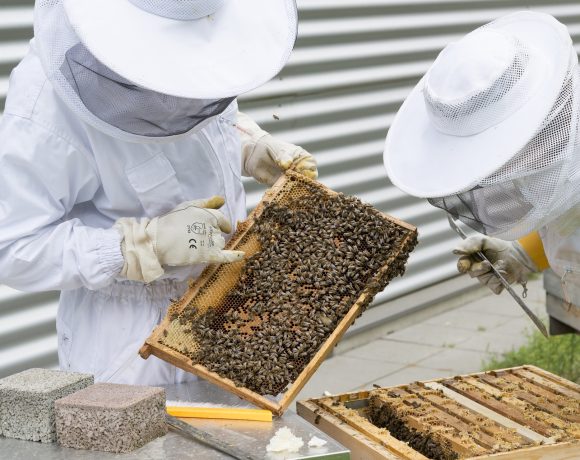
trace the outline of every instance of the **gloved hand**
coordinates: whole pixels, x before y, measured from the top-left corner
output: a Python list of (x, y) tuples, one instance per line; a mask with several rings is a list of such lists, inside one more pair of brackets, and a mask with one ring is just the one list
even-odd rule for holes
[(125, 261), (121, 276), (130, 280), (139, 281), (148, 283), (160, 277), (164, 272), (163, 266), (182, 266), (206, 263), (223, 263), (239, 261), (244, 257), (244, 252), (223, 250), (225, 242), (221, 232), (230, 233), (232, 228), (225, 216), (217, 210), (224, 204), (224, 198), (216, 196), (207, 199), (185, 202), (166, 214), (152, 219), (145, 218), (138, 220), (134, 218), (121, 218), (114, 224), (123, 236), (122, 250)]
[(460, 255), (457, 265), (459, 273), (468, 273), (472, 278), (476, 277), (482, 285), (486, 286), (497, 295), (504, 289), (498, 277), (491, 271), (491, 265), (486, 261), (481, 261), (476, 254), (480, 250), (498, 270), (511, 285), (515, 282), (525, 285), (530, 274), (538, 271), (535, 265), (517, 241), (512, 242), (480, 235), (468, 237), (457, 246), (453, 253)]
[(290, 169), (315, 180), (318, 176), (317, 165), (313, 156), (302, 148), (275, 138), (261, 128), (245, 114), (239, 112), (236, 126), (240, 132), (242, 147), (242, 175), (254, 177), (258, 182), (268, 185), (273, 185), (283, 172)]

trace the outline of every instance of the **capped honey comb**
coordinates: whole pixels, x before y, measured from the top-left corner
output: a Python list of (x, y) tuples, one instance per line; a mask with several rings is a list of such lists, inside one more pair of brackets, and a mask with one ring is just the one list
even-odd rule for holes
[[(359, 315), (392, 278), (403, 273), (408, 256), (416, 244), (416, 230), (411, 226), (390, 218), (355, 198), (333, 192), (317, 182), (289, 172), (265, 197), (246, 223), (240, 226), (227, 248), (246, 251), (245, 261), (209, 268), (186, 296), (174, 305), (165, 321), (147, 343), (154, 346), (146, 350), (163, 358), (164, 353), (155, 353), (155, 349), (170, 350), (188, 359), (185, 367), (181, 357), (170, 361), (192, 371), (191, 365), (199, 366), (240, 388), (244, 388), (258, 395), (275, 397), (286, 392), (315, 358), (317, 367), (321, 360), (318, 354), (337, 330), (343, 333), (355, 317), (343, 323), (353, 312)], [(332, 344), (340, 338), (336, 333)]]

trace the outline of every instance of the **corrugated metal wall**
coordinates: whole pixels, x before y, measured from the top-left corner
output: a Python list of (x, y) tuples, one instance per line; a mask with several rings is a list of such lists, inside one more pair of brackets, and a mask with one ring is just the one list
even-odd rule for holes
[[(382, 167), (382, 151), (385, 133), (399, 105), (444, 45), (472, 29), (497, 17), (527, 7), (552, 14), (568, 25), (575, 40), (580, 37), (580, 5), (578, 0), (563, 1), (455, 0), (300, 0), (300, 34), (298, 44), (290, 62), (278, 78), (241, 99), (243, 109), (253, 116), (264, 128), (287, 140), (302, 145), (316, 155), (320, 166), (321, 180), (334, 189), (356, 195), (385, 211), (419, 226), (420, 245), (412, 257), (406, 277), (394, 282), (376, 299), (379, 303), (454, 276), (454, 263), (450, 250), (455, 241), (442, 214), (422, 201), (411, 198), (389, 185)], [(0, 376), (34, 365), (56, 365), (54, 329), (55, 294), (22, 295), (6, 288), (0, 288)], [(24, 54), (31, 32), (32, 0), (2, 0), (0, 7), (0, 109), (6, 92), (8, 72)], [(261, 196), (262, 188), (247, 180), (248, 206), (253, 206)]]

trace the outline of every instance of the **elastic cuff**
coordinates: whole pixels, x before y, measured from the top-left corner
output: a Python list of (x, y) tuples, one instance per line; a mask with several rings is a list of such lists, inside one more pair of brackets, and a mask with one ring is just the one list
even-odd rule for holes
[(150, 224), (155, 225), (156, 220), (151, 221), (145, 218), (139, 220), (132, 218), (120, 218), (115, 224), (114, 228), (122, 234), (124, 239), (124, 263), (120, 275), (128, 280), (137, 281), (148, 283), (153, 281), (163, 275), (164, 271), (156, 255), (153, 242), (147, 232), (147, 226)]
[(114, 228), (109, 229), (99, 229), (96, 237), (97, 249), (99, 261), (103, 268), (103, 272), (109, 277), (116, 277), (121, 271), (124, 264), (124, 260), (121, 249), (121, 245), (122, 237), (119, 231)]
[(549, 263), (544, 250), (543, 243), (537, 231), (517, 240), (523, 251), (532, 262), (536, 268), (536, 271), (542, 271), (549, 268)]

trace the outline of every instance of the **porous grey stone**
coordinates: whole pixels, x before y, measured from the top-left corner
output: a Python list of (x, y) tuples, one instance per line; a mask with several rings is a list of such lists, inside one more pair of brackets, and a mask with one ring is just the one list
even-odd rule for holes
[(56, 441), (54, 401), (93, 384), (93, 375), (60, 371), (33, 368), (7, 377), (0, 380), (0, 433), (6, 437), (43, 442), (52, 442)]
[(65, 447), (121, 453), (134, 450), (154, 439), (167, 433), (167, 426), (165, 420), (165, 390), (161, 388), (103, 383), (99, 383), (59, 400), (55, 404), (58, 443)]

